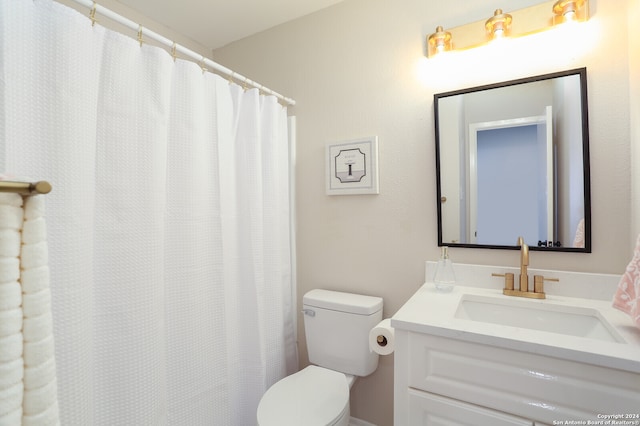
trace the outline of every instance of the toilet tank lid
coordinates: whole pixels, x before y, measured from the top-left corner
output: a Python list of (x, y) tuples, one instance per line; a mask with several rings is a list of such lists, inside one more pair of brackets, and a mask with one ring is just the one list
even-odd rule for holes
[(315, 289), (306, 293), (303, 298), (303, 304), (310, 306), (343, 312), (364, 315), (370, 315), (381, 310), (383, 306), (383, 299), (379, 297), (362, 295), (342, 292), (319, 289)]

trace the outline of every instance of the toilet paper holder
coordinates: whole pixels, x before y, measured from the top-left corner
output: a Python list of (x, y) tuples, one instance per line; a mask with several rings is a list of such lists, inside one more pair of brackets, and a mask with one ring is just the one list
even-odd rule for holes
[(375, 352), (380, 355), (388, 355), (394, 352), (395, 346), (394, 329), (390, 326), (391, 319), (388, 318), (383, 320), (370, 331), (369, 336), (369, 349), (373, 352)]

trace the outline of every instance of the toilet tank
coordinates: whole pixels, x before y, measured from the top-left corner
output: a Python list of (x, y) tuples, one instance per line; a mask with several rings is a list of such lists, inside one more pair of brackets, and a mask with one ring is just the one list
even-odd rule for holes
[(377, 369), (379, 355), (369, 349), (369, 333), (382, 319), (383, 298), (327, 290), (315, 289), (305, 294), (303, 298), (303, 309), (306, 339), (310, 363), (344, 373), (363, 377), (372, 373)]

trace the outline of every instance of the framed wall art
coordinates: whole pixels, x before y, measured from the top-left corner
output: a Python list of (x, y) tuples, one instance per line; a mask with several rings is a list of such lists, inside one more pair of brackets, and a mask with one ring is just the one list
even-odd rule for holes
[(377, 135), (354, 140), (328, 143), (326, 147), (326, 195), (379, 194), (378, 165), (378, 146)]

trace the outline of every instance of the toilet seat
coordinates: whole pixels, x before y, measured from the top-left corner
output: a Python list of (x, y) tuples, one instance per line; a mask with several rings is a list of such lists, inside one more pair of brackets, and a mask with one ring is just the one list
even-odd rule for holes
[(259, 404), (257, 412), (258, 426), (331, 426), (342, 423), (343, 418), (349, 414), (349, 388), (346, 377), (343, 373), (311, 365), (300, 371), (281, 380), (272, 386), (264, 395)]

